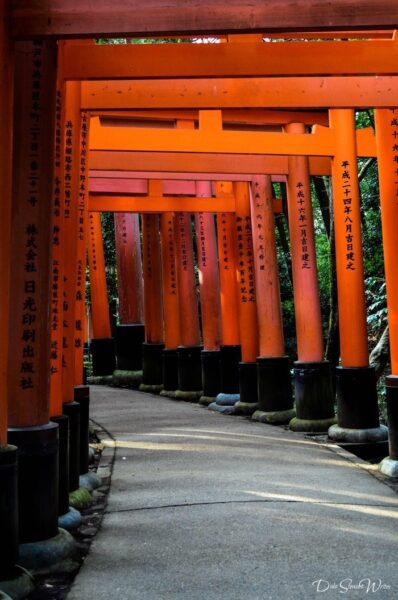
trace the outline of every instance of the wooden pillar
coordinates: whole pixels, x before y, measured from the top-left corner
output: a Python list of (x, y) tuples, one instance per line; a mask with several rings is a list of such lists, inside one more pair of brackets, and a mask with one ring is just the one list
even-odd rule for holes
[(259, 334), (259, 356), (257, 360), (257, 375), (259, 410), (252, 418), (277, 424), (288, 422), (294, 417), (289, 358), (285, 354), (282, 314), (279, 283), (279, 274), (276, 248), (274, 210), (271, 176), (254, 176), (251, 185), (251, 216), (253, 236), (254, 263), (256, 283), (257, 314)]
[(240, 401), (237, 406), (244, 412), (253, 412), (257, 406), (258, 397), (257, 390), (257, 374), (256, 359), (258, 355), (258, 333), (255, 274), (253, 252), (252, 226), (251, 222), (249, 185), (245, 182), (238, 182), (233, 185), (236, 203), (236, 246), (237, 250), (236, 281), (238, 296), (238, 306), (242, 361), (239, 365), (239, 379)]
[(360, 197), (357, 168), (357, 156), (354, 109), (334, 109), (329, 111), (330, 125), (335, 135), (335, 155), (332, 161), (332, 174), (335, 232), (337, 278), (338, 290), (341, 367), (337, 367), (337, 402), (338, 424), (329, 430), (329, 436), (336, 440), (365, 441), (373, 441), (386, 438), (386, 431), (379, 426), (378, 404), (374, 369), (369, 367), (368, 354), (362, 247), (360, 204)]
[(177, 274), (175, 239), (175, 224), (176, 220), (174, 213), (166, 212), (160, 216), (161, 249), (162, 265), (162, 278), (163, 294), (164, 316), (164, 334), (165, 346), (162, 357), (163, 377), (163, 389), (162, 394), (167, 396), (169, 392), (177, 390), (178, 386), (178, 363), (177, 348), (181, 343), (180, 320), (180, 305)]
[(178, 349), (178, 390), (186, 395), (192, 393), (197, 394), (202, 388), (200, 354), (201, 350), (200, 341), (198, 302), (194, 269), (194, 261), (192, 237), (192, 228), (191, 215), (187, 213), (176, 213), (176, 246), (177, 268), (180, 303), (180, 321), (181, 343)]
[(111, 375), (115, 368), (115, 364), (114, 341), (111, 334), (111, 329), (107, 288), (105, 272), (105, 263), (102, 236), (101, 217), (100, 213), (90, 213), (89, 214), (89, 240), (88, 249), (90, 281), (91, 314), (93, 338), (91, 342), (91, 347), (93, 362), (93, 375)]
[(18, 514), (17, 491), (17, 448), (7, 444), (8, 404), (9, 396), (7, 386), (8, 358), (9, 293), (10, 283), (11, 250), (10, 246), (11, 216), (12, 147), (12, 133), (13, 115), (12, 111), (14, 58), (12, 44), (9, 36), (8, 7), (9, 3), (5, 0), (0, 0), (0, 121), (2, 125), (2, 137), (0, 149), (0, 276), (2, 283), (0, 295), (0, 422), (0, 529), (2, 536), (0, 547), (0, 582), (13, 577), (18, 557)]
[[(217, 217), (217, 234), (220, 278), (222, 339), (221, 354), (221, 392), (227, 394), (239, 394), (239, 386), (238, 367), (241, 357), (240, 336), (238, 310), (238, 298), (236, 282), (236, 266), (237, 262), (235, 238), (235, 215), (231, 213), (219, 213)], [(217, 182), (216, 187), (216, 196), (221, 198), (223, 194), (232, 194), (232, 184), (227, 182)]]
[[(54, 163), (54, 136), (56, 85), (56, 42), (52, 41), (16, 42), (14, 114), (13, 191), (12, 255), (14, 259), (10, 290), (9, 369), (9, 441), (19, 447), (19, 513), (21, 542), (34, 542), (51, 538), (57, 534), (58, 504), (57, 498), (58, 482), (58, 425), (49, 422), (50, 410), (50, 307), (51, 255), (53, 228), (52, 224)], [(30, 457), (26, 461), (26, 448)]]
[(119, 323), (116, 327), (116, 352), (118, 369), (130, 371), (142, 370), (142, 344), (144, 340), (143, 309), (143, 281), (141, 251), (139, 214), (130, 213), (115, 213), (115, 236), (119, 306)]
[[(164, 347), (163, 308), (161, 262), (159, 227), (159, 214), (144, 214), (142, 219), (143, 241), (143, 259), (144, 293), (145, 341), (143, 347), (143, 385), (139, 388), (145, 391), (159, 391), (162, 386), (162, 354)], [(162, 182), (153, 180), (149, 184), (149, 195), (162, 195)]]
[(379, 180), (385, 273), (387, 296), (390, 354), (391, 374), (386, 377), (386, 393), (389, 433), (389, 457), (383, 460), (379, 467), (384, 474), (394, 477), (398, 477), (398, 287), (397, 244), (398, 202), (398, 109), (375, 109), (376, 139)]
[[(215, 218), (213, 213), (197, 213), (195, 217), (199, 277), (201, 316), (203, 341), (203, 350), (201, 356), (203, 397), (200, 402), (207, 405), (221, 390), (221, 381), (220, 346), (222, 341), (220, 286)], [(212, 197), (212, 187), (210, 182), (203, 181), (196, 183), (196, 197)]]

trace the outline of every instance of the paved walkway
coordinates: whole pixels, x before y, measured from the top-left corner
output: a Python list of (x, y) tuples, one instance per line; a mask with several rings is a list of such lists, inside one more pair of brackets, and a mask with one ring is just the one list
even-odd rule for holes
[(126, 390), (92, 387), (92, 418), (111, 433), (117, 447), (109, 502), (103, 523), (67, 600), (299, 600), (344, 598), (398, 600), (397, 542), (398, 496), (388, 487), (350, 460), (297, 434), (237, 417), (222, 416), (198, 406)]

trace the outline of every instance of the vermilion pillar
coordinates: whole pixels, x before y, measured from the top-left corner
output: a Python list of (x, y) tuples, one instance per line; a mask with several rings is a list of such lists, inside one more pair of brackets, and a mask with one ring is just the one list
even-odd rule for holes
[(386, 439), (388, 430), (379, 426), (379, 420), (375, 373), (373, 368), (369, 367), (368, 356), (361, 227), (360, 202), (357, 168), (357, 157), (354, 110), (348, 109), (334, 109), (329, 112), (329, 121), (335, 135), (335, 155), (332, 162), (332, 174), (335, 232), (341, 359), (341, 367), (337, 368), (336, 388), (337, 392), (338, 424), (330, 428), (328, 436), (340, 441), (367, 442)]
[[(8, 353), (9, 296), (11, 256), (10, 240), (11, 222), (12, 143), (12, 124), (13, 78), (14, 56), (8, 29), (8, 3), (4, 0), (0, 1), (0, 121), (2, 125), (2, 142), (0, 146), (0, 194), (1, 198), (0, 207), (0, 274), (2, 285), (0, 296), (0, 345), (1, 349), (0, 358), (0, 531), (2, 531), (2, 541), (0, 545), (0, 582), (13, 577), (15, 571), (14, 566), (18, 558), (18, 509), (17, 486), (17, 450), (15, 446), (7, 445), (7, 427), (8, 419), (7, 408), (9, 396), (7, 387)], [(6, 590), (1, 583), (0, 588)]]
[(161, 250), (162, 264), (162, 279), (164, 314), (164, 336), (165, 346), (162, 357), (163, 377), (163, 389), (160, 395), (174, 395), (174, 391), (178, 389), (178, 360), (177, 349), (181, 342), (180, 319), (180, 305), (177, 275), (175, 235), (175, 228), (176, 218), (174, 213), (165, 212), (160, 217)]
[[(238, 367), (241, 355), (238, 309), (238, 300), (236, 282), (236, 254), (235, 231), (235, 216), (231, 213), (217, 213), (217, 234), (219, 265), (221, 312), (222, 340), (221, 351), (221, 393), (234, 396), (239, 393), (239, 386)], [(216, 196), (221, 198), (223, 194), (232, 194), (232, 184), (227, 182), (217, 182), (216, 187)]]
[(202, 386), (200, 352), (201, 354), (198, 304), (198, 300), (195, 281), (191, 215), (187, 213), (176, 213), (176, 250), (177, 276), (180, 301), (180, 321), (181, 343), (178, 349), (178, 394), (181, 398), (194, 400), (199, 398)]
[[(163, 313), (160, 245), (159, 228), (159, 214), (144, 214), (142, 223), (143, 235), (143, 258), (144, 292), (145, 341), (143, 345), (143, 382), (139, 389), (145, 391), (160, 391), (162, 384), (162, 354), (164, 346)], [(161, 183), (158, 187), (157, 182), (150, 182), (150, 194), (160, 193)]]
[(244, 182), (238, 182), (233, 185), (236, 203), (236, 245), (237, 251), (236, 280), (238, 295), (238, 308), (242, 361), (239, 365), (239, 382), (240, 400), (236, 407), (241, 411), (252, 413), (257, 407), (258, 398), (257, 389), (257, 374), (256, 359), (258, 355), (258, 333), (255, 274), (253, 251), (252, 226), (251, 222), (249, 184)]
[[(207, 404), (215, 398), (221, 389), (220, 348), (222, 340), (220, 287), (215, 219), (214, 214), (210, 213), (197, 213), (195, 216), (198, 266), (199, 276), (200, 298), (201, 315), (203, 342), (203, 350), (201, 355), (203, 395), (199, 401), (203, 404)], [(211, 182), (196, 182), (196, 197), (211, 197), (212, 193)]]
[(279, 284), (279, 274), (276, 247), (272, 185), (270, 176), (255, 176), (251, 184), (251, 196), (250, 201), (253, 238), (254, 263), (256, 283), (257, 314), (259, 335), (259, 356), (257, 360), (257, 375), (259, 410), (253, 414), (254, 419), (272, 423), (283, 423), (288, 422), (294, 417), (289, 358), (285, 354), (282, 314)]
[[(20, 539), (22, 543), (49, 540), (58, 534), (58, 425), (50, 422), (50, 320), (50, 302), (51, 262), (54, 160), (54, 134), (56, 83), (56, 43), (35, 41), (16, 43), (14, 125), (12, 253), (14, 258), (10, 290), (9, 349), (9, 441), (19, 447), (19, 505)], [(26, 565), (23, 549), (19, 560)]]
[(385, 271), (387, 294), (391, 373), (386, 379), (386, 392), (389, 433), (389, 456), (382, 461), (379, 468), (384, 474), (394, 477), (398, 477), (398, 282), (397, 249), (398, 197), (398, 109), (375, 109), (376, 137), (379, 179), (382, 227)]
[(115, 235), (119, 305), (119, 323), (116, 328), (116, 349), (118, 369), (132, 371), (142, 370), (142, 344), (144, 340), (143, 309), (143, 282), (140, 235), (139, 215), (131, 213), (115, 213)]
[[(326, 431), (334, 421), (334, 406), (329, 362), (323, 361), (323, 340), (313, 221), (308, 161), (308, 157), (290, 156), (288, 160), (288, 212), (291, 249), (298, 360), (294, 366), (294, 374), (297, 417), (290, 422), (291, 429), (303, 431)], [(305, 134), (305, 126), (300, 123), (292, 123), (286, 126), (286, 132), (293, 134)]]
[(109, 311), (109, 307), (105, 271), (105, 264), (102, 237), (101, 218), (100, 213), (89, 213), (89, 238), (88, 249), (90, 280), (91, 313), (93, 338), (91, 342), (91, 347), (93, 362), (93, 375), (111, 375), (116, 367), (115, 360), (114, 341), (111, 334), (111, 328)]

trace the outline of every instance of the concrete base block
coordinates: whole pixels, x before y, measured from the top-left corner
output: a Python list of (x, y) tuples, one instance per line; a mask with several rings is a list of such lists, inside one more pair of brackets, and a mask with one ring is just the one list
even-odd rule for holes
[(257, 410), (252, 414), (252, 420), (264, 423), (272, 424), (277, 425), (286, 424), (290, 422), (296, 415), (294, 408), (289, 410), (268, 412)]
[(64, 514), (59, 516), (58, 523), (59, 527), (68, 531), (73, 531), (80, 526), (82, 521), (80, 512), (73, 507), (69, 507), (69, 511)]
[(323, 433), (328, 431), (336, 422), (336, 418), (322, 419), (317, 420), (305, 419), (301, 419), (294, 417), (289, 424), (289, 428), (293, 431), (297, 432), (318, 433)]
[(157, 385), (145, 384), (141, 383), (139, 387), (139, 391), (155, 394), (159, 394), (162, 390), (163, 389), (163, 385), (161, 384)]
[(233, 406), (235, 406), (236, 414), (243, 415), (247, 415), (251, 416), (258, 408), (258, 403), (251, 403), (239, 401)]
[(162, 389), (160, 392), (160, 396), (165, 397), (172, 398), (170, 399), (175, 399), (176, 397), (177, 390), (168, 390)]
[(101, 478), (95, 473), (88, 472), (80, 476), (79, 480), (79, 484), (80, 488), (84, 488), (91, 492), (101, 486), (102, 482)]
[(394, 460), (389, 457), (385, 457), (381, 462), (378, 467), (379, 471), (383, 474), (389, 477), (394, 478), (398, 478), (398, 460)]
[(117, 387), (127, 388), (132, 389), (138, 389), (142, 382), (143, 374), (142, 370), (137, 371), (119, 370), (115, 370), (113, 374), (113, 385)]
[(77, 568), (78, 564), (75, 560), (76, 552), (76, 543), (70, 533), (63, 529), (59, 529), (57, 535), (50, 539), (31, 543), (21, 544), (19, 548), (19, 562), (21, 566), (37, 574), (42, 574), (60, 572), (69, 572)]
[(217, 395), (216, 400), (216, 404), (220, 406), (234, 406), (239, 400), (240, 402), (240, 394), (221, 393)]
[(216, 401), (216, 397), (207, 396), (203, 395), (204, 396), (201, 396), (199, 400), (199, 404), (203, 406), (208, 406), (212, 403)]
[(379, 427), (363, 429), (356, 429), (344, 428), (337, 425), (334, 425), (329, 428), (328, 433), (329, 438), (334, 441), (339, 442), (362, 443), (368, 443), (384, 441), (388, 439), (388, 428), (382, 424)]
[(70, 506), (80, 511), (85, 509), (91, 506), (92, 502), (92, 497), (89, 491), (85, 488), (80, 488), (70, 493), (69, 498), (69, 502)]
[(189, 402), (198, 402), (203, 393), (203, 391), (190, 391), (176, 390), (174, 398), (178, 400), (183, 400)]
[(91, 385), (112, 385), (113, 383), (113, 375), (108, 375), (104, 376), (91, 376), (87, 378), (87, 383)]
[(35, 585), (33, 577), (26, 571), (20, 567), (16, 566), (14, 575), (11, 579), (0, 581), (0, 600), (21, 600), (25, 598), (35, 589)]
[(215, 411), (224, 414), (228, 415), (232, 415), (237, 414), (236, 410), (234, 405), (220, 405), (216, 403), (211, 403), (208, 407), (209, 410)]

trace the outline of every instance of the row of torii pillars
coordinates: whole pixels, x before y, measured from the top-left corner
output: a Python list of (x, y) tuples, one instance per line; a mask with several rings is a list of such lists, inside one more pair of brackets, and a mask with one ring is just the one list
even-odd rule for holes
[[(0, 446), (3, 509), (0, 518), (5, 537), (1, 546), (0, 577), (9, 577), (17, 560), (19, 542), (28, 567), (31, 548), (59, 538), (58, 517), (69, 514), (69, 492), (79, 488), (79, 475), (87, 472), (89, 389), (83, 384), (84, 302), (87, 234), (89, 238), (90, 274), (97, 361), (110, 342), (104, 267), (101, 256), (99, 214), (91, 211), (88, 192), (89, 114), (80, 111), (79, 84), (57, 85), (56, 48), (52, 42), (28, 42), (16, 47), (14, 84), (13, 217), (9, 256), (18, 257), (12, 264), (10, 290), (10, 334), (2, 330), (2, 341), (9, 350), (9, 374), (6, 394), (1, 397)], [(236, 209), (217, 213), (217, 233), (212, 212), (199, 211), (195, 217), (198, 243), (198, 265), (202, 273), (201, 292), (204, 379), (208, 388), (191, 384), (201, 376), (198, 366), (200, 339), (194, 281), (190, 211), (167, 210), (160, 216), (146, 213), (143, 218), (144, 293), (143, 298), (145, 318), (144, 385), (165, 385), (165, 378), (157, 380), (162, 349), (166, 378), (174, 372), (174, 380), (165, 386), (174, 392), (176, 348), (178, 365), (177, 385), (183, 393), (201, 390), (209, 398), (217, 391), (213, 378), (221, 355), (221, 391), (228, 394), (240, 392), (240, 404), (249, 406), (257, 392), (256, 375), (258, 371), (261, 418), (269, 422), (284, 422), (293, 416), (289, 368), (284, 351), (274, 231), (272, 190), (270, 175), (259, 175), (246, 182), (217, 182), (215, 203), (233, 199)], [(357, 168), (357, 144), (353, 109), (333, 109), (329, 112), (334, 151), (320, 151), (332, 156), (332, 169), (342, 364), (337, 373), (338, 423), (334, 423), (334, 404), (329, 365), (324, 361), (309, 181), (308, 156), (322, 144), (322, 133), (308, 134), (301, 123), (288, 124), (282, 143), (289, 150), (287, 183), (296, 319), (298, 361), (295, 365), (296, 411), (291, 427), (300, 431), (326, 430), (334, 440), (385, 440), (386, 430), (379, 426), (375, 377), (368, 360)], [(376, 109), (376, 140), (379, 169), (389, 318), (392, 374), (387, 380), (390, 435), (390, 461), (396, 466), (398, 455), (396, 394), (397, 390), (398, 348), (397, 344), (398, 284), (394, 238), (398, 216), (397, 189), (398, 125), (395, 109)], [(136, 250), (131, 267), (139, 290), (138, 229), (136, 217), (131, 237)], [(196, 197), (211, 198), (212, 190), (208, 180), (196, 184)], [(163, 192), (159, 183), (151, 182), (150, 194), (160, 198)], [(16, 446), (19, 460), (19, 503), (16, 494)], [(143, 313), (138, 301), (135, 307), (137, 322)], [(9, 239), (6, 220), (2, 225), (5, 240)], [(64, 550), (72, 541), (63, 534)]]

